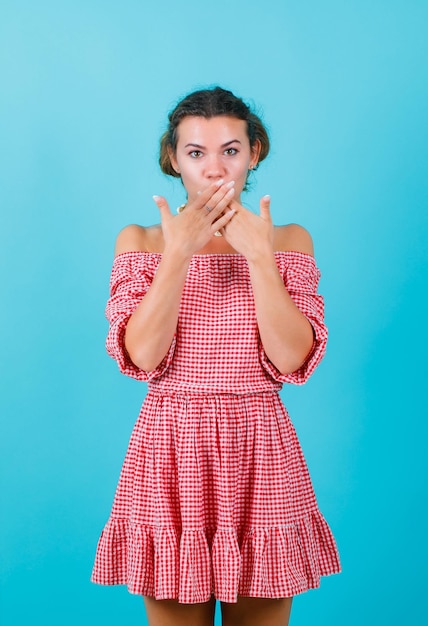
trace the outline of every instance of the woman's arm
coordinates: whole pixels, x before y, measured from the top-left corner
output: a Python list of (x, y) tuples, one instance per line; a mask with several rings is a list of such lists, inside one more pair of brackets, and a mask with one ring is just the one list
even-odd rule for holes
[(260, 204), (260, 215), (255, 215), (237, 204), (236, 214), (223, 231), (230, 244), (245, 256), (248, 262), (254, 298), (259, 331), (264, 350), (269, 359), (281, 374), (287, 374), (295, 371), (304, 363), (312, 348), (314, 340), (314, 332), (310, 323), (296, 305), (286, 289), (275, 260), (274, 250), (293, 250), (313, 255), (312, 239), (305, 229), (297, 225), (283, 226), (274, 230), (270, 215), (270, 197), (263, 197)]
[[(264, 350), (268, 358), (283, 375), (296, 371), (304, 363), (312, 348), (314, 340), (314, 331), (309, 321), (301, 312), (292, 299), (287, 290), (280, 274), (272, 250), (257, 254), (248, 261), (251, 281), (252, 285), (259, 331)], [(282, 229), (288, 229), (287, 238), (287, 249), (313, 254), (312, 240), (309, 234), (301, 226), (293, 225)], [(279, 250), (286, 247), (280, 245)]]
[[(129, 319), (125, 333), (125, 348), (132, 362), (139, 368), (147, 372), (153, 371), (161, 362), (167, 353), (176, 332), (181, 298), (190, 261), (193, 255), (207, 243), (217, 229), (223, 227), (231, 218), (234, 212), (229, 210), (223, 215), (233, 189), (226, 185), (213, 184), (201, 193), (196, 200), (181, 214), (173, 216), (165, 199), (157, 196), (155, 200), (161, 213), (164, 248), (156, 274), (146, 294)], [(116, 255), (129, 251), (148, 251), (146, 229), (132, 225), (125, 228), (118, 236), (115, 251)], [(205, 207), (208, 201), (213, 208), (211, 212), (207, 212)]]
[(157, 271), (149, 290), (128, 321), (125, 333), (125, 346), (130, 358), (137, 367), (147, 372), (153, 371), (161, 362), (167, 353), (173, 339), (176, 330), (182, 291), (184, 286), (190, 259), (181, 258), (171, 251), (163, 254)]

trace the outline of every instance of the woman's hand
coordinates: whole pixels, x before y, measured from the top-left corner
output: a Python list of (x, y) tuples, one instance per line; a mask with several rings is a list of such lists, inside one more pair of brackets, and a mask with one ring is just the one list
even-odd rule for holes
[(233, 217), (221, 230), (221, 232), (229, 244), (239, 253), (246, 257), (248, 261), (255, 260), (261, 255), (272, 255), (274, 248), (274, 229), (270, 213), (270, 196), (263, 196), (260, 201), (260, 213), (257, 215), (240, 205), (237, 201), (233, 200), (228, 206), (235, 211)]
[(170, 250), (179, 251), (185, 257), (190, 257), (207, 244), (215, 232), (225, 227), (235, 213), (236, 208), (230, 204), (234, 194), (234, 181), (227, 183), (216, 181), (198, 194), (196, 198), (188, 203), (184, 211), (177, 215), (173, 215), (165, 198), (158, 196), (153, 197), (160, 211), (161, 217), (161, 223), (165, 244), (165, 251)]

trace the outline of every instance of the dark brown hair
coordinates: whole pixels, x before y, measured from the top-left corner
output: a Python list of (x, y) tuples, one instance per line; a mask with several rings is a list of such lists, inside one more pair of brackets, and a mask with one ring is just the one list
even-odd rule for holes
[(170, 113), (168, 117), (169, 121), (168, 128), (162, 136), (160, 142), (160, 150), (159, 163), (162, 171), (166, 174), (176, 177), (181, 177), (172, 167), (168, 152), (168, 147), (174, 154), (177, 146), (177, 130), (180, 123), (186, 116), (199, 116), (208, 119), (218, 116), (230, 116), (247, 122), (247, 131), (251, 149), (259, 139), (261, 147), (258, 163), (266, 158), (269, 152), (270, 146), (269, 138), (265, 127), (261, 120), (241, 98), (235, 96), (232, 92), (218, 87), (195, 91), (183, 98)]

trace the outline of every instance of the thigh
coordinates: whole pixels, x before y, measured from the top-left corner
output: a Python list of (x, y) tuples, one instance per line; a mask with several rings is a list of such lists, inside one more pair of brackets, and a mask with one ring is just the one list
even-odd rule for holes
[(253, 598), (240, 596), (237, 603), (221, 603), (222, 619), (223, 626), (288, 626), (292, 602), (292, 598), (271, 599), (265, 598)]
[(145, 605), (149, 626), (213, 626), (214, 622), (215, 606), (215, 598), (213, 597), (209, 602), (197, 604), (181, 604), (175, 600), (157, 600), (151, 597), (144, 597)]

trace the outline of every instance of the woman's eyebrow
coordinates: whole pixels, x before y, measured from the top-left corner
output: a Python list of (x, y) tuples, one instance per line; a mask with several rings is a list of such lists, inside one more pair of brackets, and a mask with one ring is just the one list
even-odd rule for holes
[(233, 143), (237, 143), (241, 144), (241, 142), (237, 139), (232, 139), (232, 140), (227, 142), (221, 145), (223, 146), (220, 147), (224, 148)]
[[(237, 143), (241, 144), (240, 140), (236, 139), (233, 139), (221, 145), (221, 148), (224, 148), (228, 146), (233, 143)], [(193, 147), (199, 149), (203, 149), (206, 147), (199, 144), (193, 143), (189, 143), (184, 146), (185, 148), (189, 147)]]

